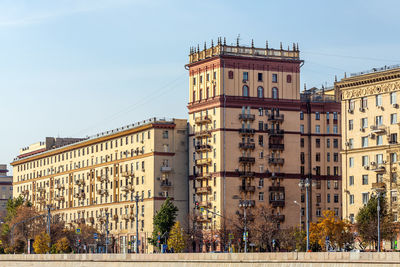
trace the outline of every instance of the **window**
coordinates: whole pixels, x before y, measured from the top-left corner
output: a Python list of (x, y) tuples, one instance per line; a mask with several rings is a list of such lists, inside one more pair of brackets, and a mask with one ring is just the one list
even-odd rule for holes
[(316, 196), (316, 201), (317, 203), (321, 203), (321, 196), (322, 195), (318, 194)]
[(163, 131), (163, 139), (168, 139), (168, 131)]
[(318, 112), (315, 113), (315, 118), (316, 120), (320, 120), (320, 113)]
[(362, 185), (368, 185), (368, 175), (362, 175)]
[(354, 140), (355, 139), (351, 138), (349, 140), (349, 149), (353, 149), (354, 145)]
[(248, 72), (243, 72), (243, 81), (248, 81)]
[(377, 126), (379, 126), (383, 124), (383, 120), (382, 116), (377, 116), (375, 117), (376, 125)]
[(363, 129), (368, 127), (368, 119), (366, 118), (362, 118), (361, 121), (361, 128), (363, 128)]
[(394, 105), (392, 104), (397, 104), (397, 99), (396, 92), (392, 92), (391, 94), (390, 92), (390, 104)]
[(327, 162), (330, 162), (330, 154), (331, 153), (327, 152)]
[(378, 164), (382, 164), (383, 162), (383, 154), (377, 154), (376, 157), (376, 163)]
[(259, 108), (259, 116), (263, 116), (263, 108)]
[(292, 76), (291, 75), (287, 75), (287, 83), (291, 83), (292, 81)]
[(262, 73), (258, 73), (258, 81), (261, 82), (263, 81), (263, 74)]
[(362, 156), (362, 166), (368, 166), (369, 164), (369, 156), (365, 155), (367, 156)]
[(349, 100), (349, 109), (350, 111), (354, 111), (355, 107), (355, 101), (353, 100)]
[(300, 120), (304, 120), (304, 114), (301, 110), (300, 115)]
[(316, 211), (316, 215), (317, 217), (321, 217), (321, 208), (317, 208)]
[(304, 147), (304, 138), (301, 138), (300, 142), (300, 146), (303, 147)]
[(376, 106), (382, 106), (382, 95), (377, 95), (375, 96), (376, 102)]
[(362, 202), (365, 206), (368, 202), (369, 200), (369, 193), (362, 193)]
[(300, 153), (300, 158), (301, 164), (304, 164), (305, 162), (305, 153), (303, 152)]
[(300, 133), (304, 133), (304, 126), (302, 123), (300, 126)]
[(390, 153), (390, 159), (391, 163), (396, 163), (397, 161), (397, 154), (395, 153)]
[(321, 157), (320, 153), (316, 153), (316, 160), (318, 163), (321, 159)]
[(362, 109), (366, 109), (368, 106), (368, 102), (367, 97), (362, 97), (361, 100), (361, 107)]
[(349, 203), (350, 205), (354, 204), (354, 196), (355, 195), (351, 194), (349, 199)]
[(349, 176), (349, 186), (350, 186), (354, 185), (354, 176)]
[(349, 130), (353, 130), (354, 127), (353, 120), (349, 120), (349, 125), (348, 123), (349, 127), (348, 125), (349, 129)]
[(257, 89), (257, 97), (259, 98), (263, 98), (264, 96), (264, 92), (263, 87), (259, 86)]
[(327, 203), (330, 203), (330, 194), (327, 194)]
[(213, 73), (213, 79), (216, 79), (217, 73), (215, 70)]
[(338, 153), (334, 153), (334, 162), (338, 162)]
[(277, 87), (273, 87), (272, 90), (272, 98), (274, 99), (278, 99), (278, 88)]
[(233, 79), (234, 73), (233, 75), (233, 71), (229, 71), (228, 73), (228, 77), (229, 79)]
[(209, 73), (207, 73), (206, 76), (206, 81), (209, 81)]
[(378, 135), (377, 137), (376, 135), (376, 145), (383, 145), (383, 136), (382, 135)]
[(361, 144), (362, 142), (362, 147), (368, 147), (368, 137), (362, 137)]
[(330, 148), (330, 140), (331, 139), (327, 138), (326, 143), (327, 144), (327, 148)]
[(264, 192), (259, 192), (259, 201), (264, 201)]
[(196, 77), (193, 77), (193, 85), (196, 85)]
[(338, 127), (339, 126), (335, 125), (333, 127), (333, 132), (334, 134), (338, 134)]
[(259, 145), (262, 146), (263, 146), (263, 137), (261, 134), (259, 137)]
[(320, 148), (320, 140), (318, 137), (316, 140), (316, 148)]
[(354, 167), (354, 159), (355, 158), (351, 157), (349, 159), (349, 168), (350, 168)]
[(320, 133), (320, 125), (316, 125), (315, 127), (315, 131), (316, 133)]
[(339, 203), (339, 194), (334, 194), (334, 203)]
[(390, 117), (391, 124), (396, 124), (397, 122), (397, 114), (395, 113), (393, 114), (391, 114)]
[(259, 130), (259, 131), (263, 131), (264, 129), (264, 125), (263, 121), (259, 121), (258, 125), (259, 127), (258, 126)]
[(328, 124), (326, 127), (326, 131), (329, 135), (330, 131), (330, 126)]
[(272, 74), (272, 82), (277, 83), (278, 82), (278, 78), (277, 74)]
[(242, 95), (246, 97), (250, 96), (249, 95), (249, 87), (246, 85), (244, 85), (242, 89)]
[(391, 175), (391, 182), (393, 183), (397, 183), (397, 173), (396, 172), (392, 172)]

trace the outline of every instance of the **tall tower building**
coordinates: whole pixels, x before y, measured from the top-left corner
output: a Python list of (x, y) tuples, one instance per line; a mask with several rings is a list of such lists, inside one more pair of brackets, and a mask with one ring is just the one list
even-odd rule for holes
[[(301, 97), (300, 90), (300, 68), (303, 63), (297, 45), (293, 44), (291, 49), (270, 49), (267, 42), (265, 48), (255, 48), (252, 41), (252, 46), (226, 45), (225, 39), (218, 39), (216, 46), (206, 47), (200, 51), (199, 47), (191, 49), (187, 66), (189, 73), (189, 173), (190, 183), (189, 187), (190, 217), (195, 227), (202, 230), (204, 239), (192, 245), (192, 249), (198, 251), (210, 251), (216, 249), (216, 242), (209, 242), (212, 231), (222, 227), (224, 217), (229, 220), (246, 214), (248, 220), (253, 220), (255, 207), (262, 205), (268, 206), (275, 221), (279, 221), (281, 228), (299, 225), (300, 221), (305, 222), (305, 191), (299, 187), (299, 182), (307, 176), (316, 180), (317, 187), (310, 187), (310, 218), (316, 218), (322, 208), (326, 208), (327, 194), (332, 194), (331, 208), (339, 213), (340, 203), (334, 203), (334, 198), (339, 201), (340, 195), (339, 184), (336, 193), (328, 191), (327, 184), (331, 179), (340, 182), (339, 161), (335, 166), (337, 173), (333, 174), (333, 161), (326, 162), (326, 145), (324, 141), (329, 139), (331, 151), (335, 142), (338, 155), (340, 139), (338, 117), (340, 106), (336, 101), (335, 96), (327, 97), (325, 93), (313, 90)], [(325, 131), (332, 130), (335, 124), (336, 133)]]

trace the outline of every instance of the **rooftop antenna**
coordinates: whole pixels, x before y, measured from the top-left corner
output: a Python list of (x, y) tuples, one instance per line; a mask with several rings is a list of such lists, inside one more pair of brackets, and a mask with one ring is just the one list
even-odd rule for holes
[(239, 46), (240, 34), (238, 34), (237, 39), (237, 46)]

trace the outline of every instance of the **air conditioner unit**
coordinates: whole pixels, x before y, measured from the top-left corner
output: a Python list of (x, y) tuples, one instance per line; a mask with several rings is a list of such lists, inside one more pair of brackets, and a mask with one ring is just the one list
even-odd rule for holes
[(159, 181), (159, 180), (162, 178), (158, 177), (155, 179)]
[(371, 133), (367, 135), (369, 136), (368, 137), (372, 139), (376, 138), (375, 137), (375, 135)]
[(376, 166), (376, 162), (371, 162), (370, 164), (374, 166), (375, 164)]
[(385, 164), (388, 162), (385, 160), (383, 160), (382, 163)]
[(397, 103), (393, 104), (392, 105), (393, 108), (398, 108), (399, 107)]
[(383, 110), (383, 106), (377, 106), (377, 108)]
[(365, 165), (364, 168), (365, 170), (369, 170), (369, 166), (367, 165)]
[(348, 109), (348, 113), (352, 113), (351, 114), (353, 113), (353, 109)]
[(362, 132), (365, 132), (365, 129), (364, 128), (360, 128), (361, 133)]
[(159, 192), (159, 196), (163, 196), (163, 192)]
[(349, 142), (345, 142), (345, 146), (349, 146), (350, 145)]
[(361, 107), (359, 109), (360, 112), (365, 112), (365, 109)]

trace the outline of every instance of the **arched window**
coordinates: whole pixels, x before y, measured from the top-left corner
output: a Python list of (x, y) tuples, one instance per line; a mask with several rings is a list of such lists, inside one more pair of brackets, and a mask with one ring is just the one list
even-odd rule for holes
[(278, 99), (278, 88), (277, 87), (273, 87), (272, 90), (272, 98), (274, 99)]
[(229, 79), (233, 79), (233, 71), (229, 71), (228, 73)]
[(289, 73), (287, 76), (287, 83), (291, 83), (292, 81), (292, 77)]
[(249, 95), (249, 87), (246, 85), (244, 85), (243, 88), (243, 93), (242, 91), (243, 96), (248, 97)]
[(259, 86), (257, 89), (257, 97), (260, 98), (264, 98), (264, 92), (263, 87)]

